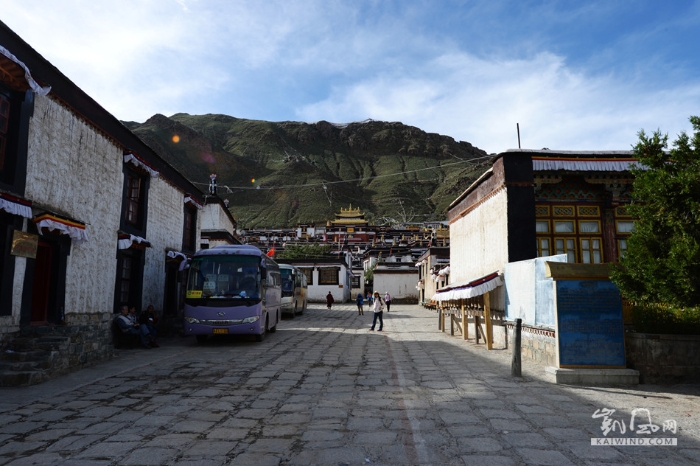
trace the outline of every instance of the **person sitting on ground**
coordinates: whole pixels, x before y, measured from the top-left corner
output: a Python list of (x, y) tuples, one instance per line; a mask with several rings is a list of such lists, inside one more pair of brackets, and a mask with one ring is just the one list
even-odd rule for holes
[(150, 334), (147, 327), (133, 322), (129, 315), (129, 309), (127, 305), (123, 305), (121, 308), (121, 313), (116, 320), (117, 324), (124, 334), (138, 335), (139, 336), (142, 347), (146, 348), (157, 347), (159, 346), (155, 340)]
[(157, 327), (158, 319), (153, 305), (149, 305), (144, 313), (143, 312), (138, 322), (142, 325), (145, 325), (148, 330), (150, 334), (154, 339), (157, 338)]

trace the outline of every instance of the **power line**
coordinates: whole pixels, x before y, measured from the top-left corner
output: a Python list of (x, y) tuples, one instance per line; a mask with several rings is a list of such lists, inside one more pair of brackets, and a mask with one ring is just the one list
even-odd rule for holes
[[(219, 185), (219, 188), (223, 188), (229, 191), (236, 189), (239, 190), (274, 190), (307, 187), (326, 187), (329, 185), (345, 183), (368, 181), (381, 178), (397, 176), (424, 171), (440, 169), (446, 167), (467, 163), (474, 163), (480, 160), (491, 158), (493, 156), (489, 155), (472, 159), (449, 163), (436, 166), (419, 169), (404, 171), (388, 174), (346, 180), (328, 181), (324, 181), (304, 184), (273, 186), (267, 187), (259, 186), (251, 187)], [(209, 183), (191, 182), (197, 185), (209, 186)]]

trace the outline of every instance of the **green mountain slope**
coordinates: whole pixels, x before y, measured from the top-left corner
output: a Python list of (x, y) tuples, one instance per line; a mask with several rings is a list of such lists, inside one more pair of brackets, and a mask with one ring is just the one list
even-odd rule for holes
[(312, 124), (297, 122), (271, 122), (241, 119), (223, 115), (199, 115), (177, 114), (170, 117), (155, 115), (143, 124), (131, 122), (124, 123), (165, 159), (205, 191), (211, 173), (217, 173), (218, 194), (230, 202), (229, 206), (241, 227), (290, 227), (299, 223), (322, 222), (347, 205), (359, 206), (374, 222), (442, 220), (446, 218), (446, 208), (485, 168), (488, 158), (486, 153), (470, 144), (394, 122), (367, 121), (338, 126), (324, 121)]

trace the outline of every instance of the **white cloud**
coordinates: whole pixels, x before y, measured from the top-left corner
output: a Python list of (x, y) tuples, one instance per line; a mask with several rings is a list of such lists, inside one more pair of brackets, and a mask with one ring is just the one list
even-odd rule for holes
[(301, 119), (311, 121), (323, 119), (342, 122), (362, 120), (368, 118), (401, 122), (470, 142), (491, 153), (517, 147), (516, 123), (520, 123), (522, 147), (578, 150), (627, 149), (636, 141), (636, 133), (643, 128), (649, 131), (660, 128), (674, 137), (681, 129), (689, 129), (687, 119), (700, 105), (700, 87), (697, 83), (671, 89), (646, 89), (641, 83), (627, 82), (615, 76), (589, 76), (582, 72), (571, 70), (562, 58), (548, 53), (542, 53), (528, 60), (499, 61), (482, 59), (463, 53), (442, 56), (421, 66), (410, 78), (388, 75), (373, 77), (342, 87), (337, 87), (327, 99), (300, 108), (298, 114)]

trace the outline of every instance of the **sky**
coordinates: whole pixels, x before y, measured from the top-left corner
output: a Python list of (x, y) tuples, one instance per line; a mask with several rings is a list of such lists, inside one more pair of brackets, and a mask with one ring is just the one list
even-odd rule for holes
[(143, 122), (156, 113), (222, 114), (257, 120), (347, 123), (369, 119), (400, 122), (468, 142), (492, 154), (518, 147), (518, 124), (522, 149), (597, 150), (630, 150), (639, 132), (660, 130), (674, 140), (681, 131), (692, 132), (688, 117), (700, 114), (700, 0), (505, 1), (334, 0), (3, 0), (0, 19), (103, 107), (121, 120)]

